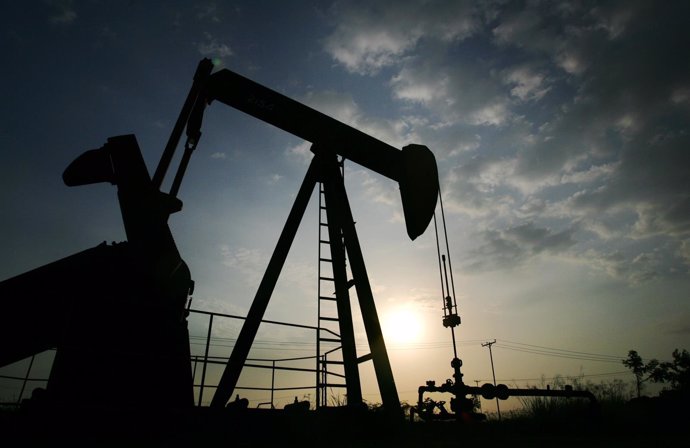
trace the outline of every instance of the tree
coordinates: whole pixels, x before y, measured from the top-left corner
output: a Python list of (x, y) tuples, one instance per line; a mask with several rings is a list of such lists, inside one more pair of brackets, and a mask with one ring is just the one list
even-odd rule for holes
[(682, 350), (675, 349), (673, 352), (673, 361), (661, 363), (657, 370), (661, 371), (660, 376), (662, 377), (662, 381), (670, 383), (671, 389), (686, 393), (690, 392), (690, 353), (684, 349)]
[(636, 378), (637, 388), (637, 394), (640, 398), (643, 383), (649, 380), (656, 383), (669, 383), (671, 391), (677, 391), (686, 394), (690, 393), (690, 353), (686, 350), (675, 349), (672, 354), (673, 360), (669, 362), (660, 362), (656, 359), (652, 359), (645, 364), (639, 354), (634, 350), (629, 351), (627, 359), (622, 361), (624, 365), (632, 371)]
[(643, 383), (651, 379), (654, 382), (664, 381), (664, 371), (660, 368), (660, 364), (658, 360), (652, 359), (645, 364), (636, 350), (630, 350), (627, 358), (621, 362), (635, 375), (636, 380), (637, 394), (638, 398), (640, 397)]

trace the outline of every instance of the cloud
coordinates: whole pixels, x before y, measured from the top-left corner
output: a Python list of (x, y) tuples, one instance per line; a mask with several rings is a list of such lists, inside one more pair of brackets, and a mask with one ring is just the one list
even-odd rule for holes
[(197, 5), (197, 19), (204, 21), (208, 21), (212, 22), (217, 23), (221, 22), (220, 13), (217, 5), (214, 1), (209, 3)]
[(583, 169), (575, 168), (571, 170), (563, 172), (558, 183), (562, 185), (565, 184), (591, 184), (598, 181), (608, 179), (614, 175), (619, 166), (619, 162), (613, 162), (600, 165), (591, 165)]
[(680, 257), (684, 259), (686, 265), (690, 267), (690, 239), (685, 239), (681, 241), (678, 249), (678, 253)]
[(517, 67), (513, 67), (507, 70), (503, 77), (503, 81), (511, 87), (510, 94), (522, 101), (536, 101), (542, 98), (551, 88), (546, 85), (546, 76), (533, 70), (528, 66), (525, 65)]
[(471, 258), (477, 260), (468, 265), (468, 269), (472, 270), (477, 269), (485, 270), (513, 268), (540, 254), (556, 254), (564, 252), (576, 244), (573, 235), (576, 229), (570, 228), (556, 232), (548, 228), (538, 226), (531, 222), (501, 230), (487, 230), (481, 233), (484, 243), (472, 252)]
[[(266, 271), (270, 257), (261, 250), (242, 247), (233, 248), (224, 244), (218, 247), (223, 259), (222, 264), (234, 272), (244, 284), (252, 288), (258, 286)], [(311, 296), (315, 295), (314, 281), (316, 274), (316, 265), (312, 262), (297, 260), (290, 257), (282, 268), (279, 280), (289, 293), (284, 293), (282, 289), (274, 292), (272, 304), (287, 299), (291, 304), (295, 296)]]
[(262, 276), (268, 261), (268, 257), (260, 251), (256, 249), (252, 249), (241, 247), (234, 249), (226, 245), (222, 245), (219, 247), (223, 260), (223, 265), (239, 273), (241, 277), (245, 280), (248, 285), (258, 284)]
[(509, 98), (504, 94), (501, 80), (496, 75), (492, 75), (489, 67), (482, 63), (470, 66), (458, 65), (447, 67), (438, 67), (435, 60), (421, 60), (417, 58), (406, 62), (400, 71), (390, 80), (394, 98), (407, 102), (419, 104), (427, 109), (442, 122), (448, 125), (462, 123), (472, 125), (487, 125), (500, 126), (507, 122), (511, 115), (510, 111)]
[[(519, 7), (513, 3), (499, 12), (498, 23), (492, 30), (496, 45), (519, 48), (530, 55), (532, 59), (544, 58), (569, 75), (581, 75), (590, 67), (590, 53), (596, 50), (596, 38), (599, 33), (608, 40), (608, 35), (599, 31), (606, 26), (613, 26), (614, 21), (607, 21), (603, 16), (597, 16), (591, 12), (596, 8), (589, 7), (586, 2), (565, 4), (561, 3), (535, 2)], [(614, 22), (619, 32), (625, 23), (619, 20)]]
[(51, 23), (56, 24), (68, 25), (73, 23), (77, 19), (77, 14), (72, 0), (58, 0), (49, 2), (55, 11), (50, 17), (49, 19)]
[(592, 249), (586, 252), (578, 261), (586, 263), (592, 268), (596, 270), (601, 270), (611, 277), (620, 279), (632, 285), (638, 285), (655, 279), (659, 277), (664, 269), (662, 257), (659, 252), (644, 252), (638, 253), (632, 256), (625, 254), (619, 250), (603, 252)]
[(609, 173), (606, 184), (598, 188), (585, 190), (572, 197), (572, 207), (576, 210), (581, 210), (591, 214), (599, 214), (624, 207), (634, 213), (636, 217), (631, 236), (640, 237), (664, 234), (680, 237), (690, 234), (690, 180), (686, 168), (690, 162), (690, 157), (686, 149), (690, 144), (690, 135), (668, 136), (662, 143), (649, 143), (645, 138), (638, 138), (628, 146), (628, 150), (621, 155), (621, 159), (616, 168)]
[(285, 176), (275, 173), (267, 177), (267, 184), (271, 186), (275, 185), (280, 182), (280, 181)]
[[(346, 181), (362, 188), (364, 197), (376, 204), (382, 204), (393, 207), (397, 210), (400, 202), (399, 189), (398, 185), (387, 180), (382, 181), (366, 170), (356, 168), (348, 171)], [(390, 220), (399, 222), (400, 217), (395, 216)]]
[(671, 93), (671, 97), (670, 99), (672, 103), (679, 105), (690, 105), (690, 87), (683, 86), (679, 87)]
[(305, 104), (338, 120), (346, 124), (354, 126), (359, 122), (360, 116), (360, 112), (359, 108), (351, 94), (343, 93), (332, 90), (326, 90), (322, 91), (310, 91), (303, 99)]
[(327, 39), (325, 46), (334, 59), (345, 66), (349, 71), (361, 74), (377, 73), (382, 67), (391, 65), (408, 49), (414, 44), (415, 38), (402, 34), (396, 35), (383, 30), (358, 31), (355, 35), (350, 35), (350, 29), (343, 26)]
[[(581, 78), (571, 99), (564, 101), (552, 119), (542, 124), (533, 139), (517, 151), (516, 176), (533, 186), (532, 191), (570, 183), (585, 186), (570, 197), (569, 204), (572, 215), (592, 219), (626, 210), (636, 219), (628, 228), (630, 237), (641, 238), (658, 235), (683, 236), (690, 232), (690, 178), (687, 174), (690, 158), (686, 150), (690, 142), (684, 123), (688, 123), (689, 113), (681, 107), (690, 67), (687, 61), (679, 59), (671, 49), (689, 44), (690, 40), (676, 16), (684, 11), (662, 8), (651, 9), (633, 2), (630, 7), (608, 4), (580, 16), (581, 23), (573, 25), (567, 20), (542, 34), (536, 30), (544, 21), (524, 18), (510, 32), (516, 32), (502, 43), (543, 53), (562, 66), (566, 53), (578, 54), (588, 68), (576, 71)], [(663, 33), (647, 26), (650, 21), (667, 24)], [(549, 35), (558, 45), (551, 45), (540, 40)]]
[(408, 52), (415, 48), (421, 38), (429, 38), (446, 42), (460, 40), (470, 36), (477, 28), (478, 23), (474, 9), (470, 2), (449, 1), (430, 1), (426, 2), (406, 1), (376, 1), (372, 2), (354, 2), (343, 5), (337, 5), (332, 14), (338, 18), (338, 23), (335, 29), (324, 41), (324, 48), (334, 60), (343, 65), (348, 71), (364, 75), (378, 73), (382, 68), (398, 64)]
[(664, 333), (676, 336), (685, 336), (690, 335), (690, 314), (685, 312), (681, 312), (676, 314), (665, 321), (659, 322), (658, 326), (660, 331), (664, 332)]
[[(455, 10), (446, 2), (340, 4), (333, 31), (324, 42), (326, 51), (351, 74), (378, 75), (398, 107), (398, 115), (417, 119), (390, 120), (377, 130), (352, 98), (340, 104), (340, 114), (353, 125), (393, 138), (411, 134), (435, 149), (439, 165), (445, 204), (449, 213), (460, 213), (474, 225), (495, 229), (482, 234), (485, 242), (478, 250), (483, 260), (474, 267), (491, 269), (518, 265), (538, 255), (560, 254), (585, 263), (610, 275), (634, 283), (689, 270), (688, 241), (690, 233), (690, 129), (690, 60), (678, 57), (678, 49), (690, 47), (690, 36), (682, 19), (690, 13), (690, 5), (675, 3), (667, 8), (636, 2), (550, 2), (460, 4), (464, 24), (443, 33)], [(526, 227), (510, 224), (528, 219)], [(529, 238), (539, 236), (544, 247)], [(664, 23), (662, 29), (649, 23)]]
[(213, 58), (216, 65), (223, 64), (225, 59), (233, 55), (234, 53), (230, 46), (221, 42), (215, 37), (208, 32), (204, 32), (204, 40), (196, 45), (198, 51), (202, 56)]
[(624, 36), (627, 28), (632, 18), (640, 14), (640, 10), (643, 6), (643, 2), (628, 2), (622, 8), (614, 2), (609, 3), (603, 3), (598, 5), (591, 10), (591, 15), (596, 19), (596, 27), (603, 29), (608, 33), (609, 39), (616, 39)]
[(286, 155), (289, 157), (293, 157), (299, 159), (303, 165), (309, 165), (313, 157), (313, 154), (310, 149), (312, 145), (311, 142), (303, 141), (298, 144), (291, 146), (286, 149)]
[(511, 176), (514, 169), (514, 160), (508, 159), (481, 157), (474, 157), (456, 165), (442, 178), (441, 187), (446, 209), (455, 213), (462, 213), (474, 218), (487, 217), (495, 218), (509, 215), (516, 205), (515, 198), (502, 187), (505, 178)]
[(396, 147), (401, 147), (413, 142), (421, 141), (415, 131), (419, 123), (418, 118), (414, 116), (401, 116), (394, 119), (387, 119), (368, 115), (361, 110), (351, 94), (343, 93), (330, 90), (309, 92), (302, 100), (305, 104), (342, 122)]

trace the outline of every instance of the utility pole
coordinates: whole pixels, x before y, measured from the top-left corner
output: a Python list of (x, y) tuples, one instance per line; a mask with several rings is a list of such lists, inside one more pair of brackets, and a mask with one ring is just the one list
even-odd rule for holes
[[(489, 348), (491, 364), (492, 370), (494, 388), (496, 386), (496, 382), (494, 366), (492, 352), (492, 345), (496, 343), (496, 342), (495, 338), (493, 341), (485, 342), (487, 343), (481, 343), (482, 347), (487, 347)], [(498, 417), (499, 421), (501, 420), (501, 416), (499, 403), (499, 399), (500, 398), (496, 397), (496, 401)]]

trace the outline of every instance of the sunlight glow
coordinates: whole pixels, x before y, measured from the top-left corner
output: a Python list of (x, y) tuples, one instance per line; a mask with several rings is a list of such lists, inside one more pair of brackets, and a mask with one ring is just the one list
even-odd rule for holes
[(422, 333), (422, 323), (418, 315), (408, 308), (396, 308), (387, 312), (383, 321), (383, 330), (386, 341), (396, 345), (403, 344), (407, 344), (418, 341)]

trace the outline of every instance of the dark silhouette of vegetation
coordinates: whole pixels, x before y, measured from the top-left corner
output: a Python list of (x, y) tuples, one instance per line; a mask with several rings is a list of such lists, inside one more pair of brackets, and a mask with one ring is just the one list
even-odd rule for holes
[(630, 350), (626, 359), (621, 362), (632, 371), (636, 379), (637, 398), (641, 397), (641, 393), (644, 383), (650, 380), (654, 382), (658, 382), (658, 375), (659, 361), (655, 359), (651, 359), (645, 364), (638, 352), (634, 350)]
[(644, 383), (650, 380), (655, 383), (667, 383), (671, 388), (665, 388), (666, 391), (673, 391), (686, 394), (690, 391), (690, 354), (685, 349), (681, 350), (675, 349), (672, 354), (673, 360), (669, 362), (660, 362), (656, 359), (652, 359), (645, 363), (636, 350), (630, 350), (626, 359), (621, 362), (635, 374), (637, 390), (637, 397), (641, 398), (641, 392)]
[[(527, 419), (537, 423), (547, 423), (552, 424), (565, 421), (576, 422), (581, 422), (591, 417), (591, 404), (586, 400), (562, 397), (552, 397), (528, 396), (526, 397), (518, 397), (523, 409), (511, 413), (510, 418)], [(543, 379), (539, 388), (564, 389), (569, 386), (576, 390), (587, 390), (593, 393), (597, 400), (599, 407), (607, 413), (621, 408), (631, 397), (632, 393), (630, 384), (618, 379), (596, 383), (589, 381), (585, 381), (583, 377), (565, 377), (556, 375), (548, 386)]]
[(677, 349), (672, 353), (673, 361), (669, 362), (663, 362), (659, 367), (663, 381), (669, 383), (671, 389), (686, 394), (690, 391), (690, 353), (684, 349), (681, 351)]

